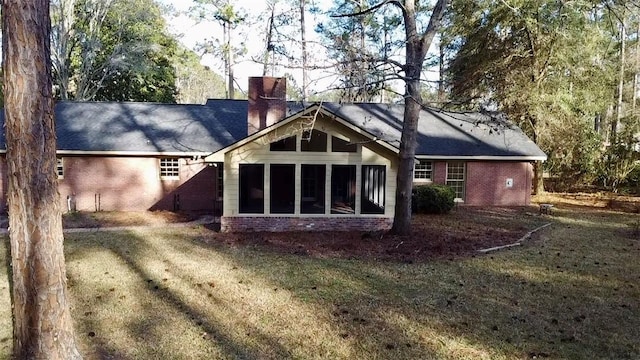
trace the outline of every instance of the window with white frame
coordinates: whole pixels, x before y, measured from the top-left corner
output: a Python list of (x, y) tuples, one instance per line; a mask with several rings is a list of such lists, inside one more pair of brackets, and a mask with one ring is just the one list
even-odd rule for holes
[(420, 161), (416, 161), (414, 165), (414, 181), (419, 182), (429, 182), (433, 181), (433, 163), (430, 161), (426, 161), (422, 160)]
[(64, 168), (63, 163), (64, 165), (63, 158), (61, 157), (57, 157), (56, 167), (56, 171), (58, 179), (63, 179), (64, 177)]
[(465, 162), (447, 162), (447, 168), (446, 185), (451, 187), (455, 191), (456, 199), (464, 200), (465, 196)]
[(180, 165), (179, 158), (160, 158), (160, 177), (163, 179), (178, 179), (180, 171)]

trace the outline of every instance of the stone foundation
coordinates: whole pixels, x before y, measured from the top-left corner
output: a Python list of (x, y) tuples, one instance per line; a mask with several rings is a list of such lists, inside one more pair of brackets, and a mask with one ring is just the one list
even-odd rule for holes
[(308, 218), (290, 217), (233, 217), (223, 216), (221, 219), (221, 232), (257, 232), (261, 231), (274, 232), (297, 231), (374, 231), (387, 230), (391, 228), (393, 220), (392, 218), (378, 217), (312, 217)]

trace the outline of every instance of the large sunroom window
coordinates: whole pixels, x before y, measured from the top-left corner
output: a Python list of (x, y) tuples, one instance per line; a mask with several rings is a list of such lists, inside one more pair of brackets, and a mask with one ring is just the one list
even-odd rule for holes
[(306, 214), (325, 214), (325, 187), (326, 165), (320, 165), (302, 164), (301, 169), (301, 213)]
[(270, 164), (270, 212), (274, 214), (290, 214), (294, 213), (295, 191), (295, 165), (291, 164)]
[(385, 195), (386, 173), (386, 167), (383, 165), (362, 165), (362, 172), (361, 203), (361, 214), (384, 214), (385, 210)]
[(260, 214), (264, 213), (264, 164), (239, 164), (239, 181), (240, 185), (239, 192), (239, 213), (255, 213)]
[(331, 214), (351, 214), (355, 213), (356, 183), (356, 165), (332, 165), (331, 182)]

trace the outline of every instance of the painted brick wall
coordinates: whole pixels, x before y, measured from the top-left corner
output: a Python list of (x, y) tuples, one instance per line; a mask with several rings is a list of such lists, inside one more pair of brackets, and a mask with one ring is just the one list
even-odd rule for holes
[(264, 231), (274, 232), (283, 231), (346, 231), (350, 230), (365, 231), (389, 230), (392, 225), (392, 218), (376, 217), (319, 217), (307, 218), (285, 217), (235, 217), (223, 216), (221, 219), (221, 232), (241, 232)]

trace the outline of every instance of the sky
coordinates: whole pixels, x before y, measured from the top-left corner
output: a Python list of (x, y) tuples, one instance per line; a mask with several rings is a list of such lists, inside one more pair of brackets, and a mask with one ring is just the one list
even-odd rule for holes
[[(214, 36), (222, 40), (222, 29), (218, 22), (205, 22), (197, 23), (187, 15), (183, 14), (177, 17), (167, 18), (171, 32), (176, 35), (185, 46), (191, 49), (195, 49), (197, 43)], [(237, 82), (236, 87), (245, 90), (249, 76), (261, 76), (263, 70), (262, 65), (246, 60), (238, 63), (234, 68), (234, 74)], [(257, 26), (246, 33), (246, 47), (251, 50), (249, 55), (264, 47), (265, 29)], [(254, 0), (238, 0), (233, 3), (238, 8), (251, 16), (255, 16), (266, 10), (266, 1)], [(201, 62), (220, 74), (224, 74), (224, 66), (222, 61), (210, 55), (204, 55)], [(159, 0), (160, 3), (171, 5), (178, 11), (187, 12), (194, 4), (192, 0)], [(311, 40), (319, 38), (314, 30), (316, 23), (314, 17), (309, 14), (305, 19), (308, 24), (306, 34)], [(326, 87), (336, 79), (328, 79), (325, 74), (316, 73), (309, 77), (320, 79), (315, 85), (319, 88)], [(331, 0), (315, 0), (316, 5), (324, 9), (328, 8), (332, 2)], [(301, 71), (287, 70), (294, 75), (297, 83), (301, 85)], [(284, 70), (280, 70), (281, 73), (275, 73), (274, 76), (284, 76)]]

